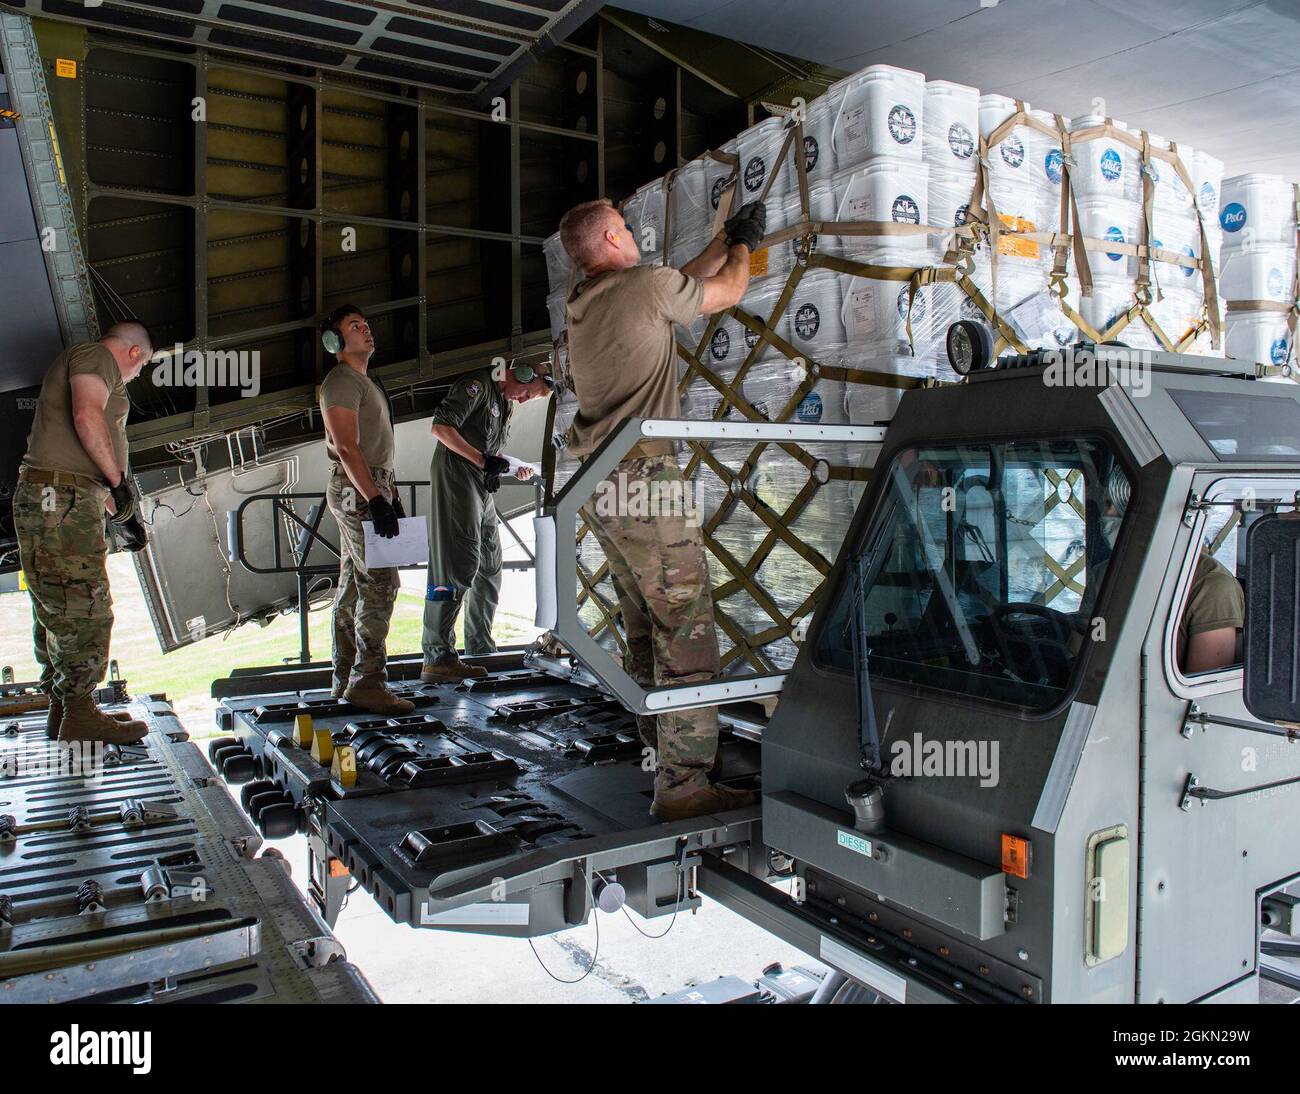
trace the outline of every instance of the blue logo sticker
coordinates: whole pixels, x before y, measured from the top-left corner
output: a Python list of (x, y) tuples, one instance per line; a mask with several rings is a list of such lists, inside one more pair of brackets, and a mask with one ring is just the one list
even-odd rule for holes
[(1023, 165), (1025, 152), (1023, 142), (1013, 134), (1000, 142), (1001, 155), (1005, 163), (1012, 168), (1019, 168)]
[(948, 142), (953, 155), (959, 159), (969, 159), (973, 156), (975, 149), (975, 142), (971, 131), (960, 122), (954, 122), (950, 127), (948, 133)]
[(758, 334), (750, 329), (749, 327), (745, 327), (743, 336), (747, 349), (752, 350), (758, 344), (759, 338)]
[[(1126, 239), (1122, 229), (1116, 226), (1111, 226), (1105, 233), (1103, 238), (1109, 241), (1114, 242), (1125, 243)], [(1125, 257), (1123, 254), (1107, 252), (1107, 257), (1114, 261), (1119, 261)]]
[(1247, 212), (1243, 205), (1237, 202), (1233, 202), (1225, 205), (1220, 214), (1220, 223), (1223, 230), (1234, 233), (1242, 229), (1247, 223)]
[(897, 196), (892, 205), (892, 218), (895, 222), (916, 224), (920, 223), (919, 203), (909, 195), (904, 194)]
[(1277, 365), (1281, 365), (1286, 362), (1288, 349), (1285, 336), (1274, 341), (1270, 349), (1270, 357), (1273, 364)]
[(766, 169), (765, 161), (759, 156), (755, 156), (747, 163), (744, 173), (744, 184), (747, 190), (753, 192), (758, 191), (763, 185), (765, 179)]
[(801, 402), (796, 410), (795, 417), (798, 422), (813, 424), (820, 423), (823, 413), (823, 402), (821, 396), (815, 392), (810, 392)]
[[(1181, 250), (1184, 255), (1194, 261), (1196, 257), (1195, 251), (1190, 246), (1184, 245)], [(1182, 266), (1181, 268), (1184, 276), (1190, 278), (1196, 271), (1194, 267)]]
[(811, 303), (802, 304), (797, 310), (794, 319), (794, 329), (799, 336), (806, 340), (812, 339), (817, 333), (820, 327), (820, 316), (817, 307)]
[(1114, 181), (1120, 178), (1123, 168), (1122, 160), (1118, 152), (1112, 148), (1107, 148), (1100, 157), (1100, 169), (1104, 178), (1109, 181)]
[(712, 357), (719, 361), (723, 360), (728, 356), (730, 349), (730, 335), (725, 329), (719, 328), (712, 336), (710, 344), (710, 352)]
[(888, 116), (888, 127), (892, 137), (900, 144), (908, 144), (913, 140), (916, 134), (916, 119), (912, 111), (904, 105), (898, 104), (891, 109)]
[(725, 186), (727, 181), (726, 177), (719, 177), (713, 184), (711, 192), (711, 204), (714, 210), (718, 208), (722, 192)]
[(1213, 212), (1217, 204), (1217, 194), (1213, 185), (1208, 180), (1202, 184), (1200, 191), (1200, 200), (1203, 211), (1209, 212)]
[(1269, 296), (1276, 299), (1282, 299), (1284, 290), (1283, 276), (1280, 269), (1274, 268), (1269, 271), (1267, 278), (1267, 288)]
[(1050, 149), (1045, 158), (1045, 172), (1049, 180), (1055, 184), (1059, 184), (1063, 177), (1063, 152), (1059, 149)]
[(953, 222), (955, 227), (963, 226), (967, 223), (969, 215), (969, 204), (964, 204), (959, 206), (955, 213)]

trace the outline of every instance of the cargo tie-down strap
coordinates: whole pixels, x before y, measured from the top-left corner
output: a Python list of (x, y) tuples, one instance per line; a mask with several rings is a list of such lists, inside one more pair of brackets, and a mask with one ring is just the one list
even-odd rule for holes
[[(753, 422), (790, 421), (821, 379), (898, 390), (936, 384), (936, 380), (818, 362), (793, 346), (777, 330), (806, 271), (820, 268), (851, 277), (907, 284), (907, 304), (904, 325), (910, 355), (915, 356), (911, 315), (917, 292), (929, 284), (956, 284), (995, 331), (995, 354), (1008, 347), (1026, 353), (1027, 346), (996, 308), (999, 258), (1029, 247), (1045, 247), (1054, 254), (1047, 284), (1062, 312), (1089, 340), (1112, 341), (1134, 322), (1143, 322), (1166, 350), (1184, 351), (1207, 329), (1217, 349), (1221, 336), (1215, 279), (1201, 202), (1174, 143), (1167, 149), (1152, 147), (1149, 136), (1119, 129), (1111, 120), (1071, 133), (1059, 113), (1049, 125), (1016, 100), (1015, 111), (981, 141), (967, 223), (953, 227), (881, 221), (813, 220), (801, 117), (794, 115), (758, 199), (765, 201), (792, 153), (799, 198), (800, 220), (765, 237), (751, 261), (751, 273), (766, 271), (766, 250), (787, 241), (796, 243), (796, 262), (769, 314), (756, 315), (739, 306), (709, 317), (696, 347), (678, 341), (677, 352), (686, 365), (677, 387), (681, 393), (700, 378), (720, 396), (711, 420), (720, 421), (732, 414)], [(736, 471), (716, 458), (707, 443), (691, 441), (684, 476), (688, 481), (707, 471), (725, 488), (720, 503), (702, 527), (706, 548), (729, 576), (713, 590), (718, 626), (735, 645), (723, 655), (723, 668), (742, 657), (759, 672), (772, 669), (761, 647), (792, 634), (796, 621), (812, 610), (822, 589), (818, 585), (793, 612), (782, 611), (756, 574), (778, 544), (788, 547), (825, 578), (831, 563), (789, 529), (821, 488), (813, 470), (821, 464), (821, 482), (869, 480), (868, 468), (826, 466), (799, 444), (783, 441), (774, 445), (809, 471), (809, 479), (784, 512), (776, 512), (754, 493), (750, 484), (763, 452), (775, 442), (757, 442)], [(1103, 137), (1123, 143), (1140, 156), (1143, 183), (1140, 239), (1122, 243), (1083, 236), (1074, 181), (1076, 148)], [(1050, 232), (996, 208), (989, 175), (989, 153), (1022, 125), (1061, 143), (1062, 167), (1059, 230)], [(1152, 245), (1153, 160), (1169, 163), (1188, 191), (1197, 215), (1201, 249), (1199, 259)], [(1135, 257), (1139, 266), (1133, 302), (1098, 331), (1067, 301), (1072, 274), (1084, 298), (1095, 288), (1089, 251)], [(943, 236), (943, 262), (924, 266), (876, 265), (817, 252), (817, 241), (825, 237), (911, 237)], [(1147, 306), (1160, 296), (1153, 263), (1200, 270), (1204, 289), (1200, 321), (1175, 339), (1164, 331)], [(768, 346), (802, 370), (802, 377), (784, 406), (769, 417), (744, 395), (743, 381)], [(739, 322), (754, 342), (730, 381), (706, 364), (705, 348), (728, 315)], [(589, 573), (579, 563), (580, 604), (589, 600), (598, 614), (592, 636), (607, 632), (623, 651), (627, 647), (618, 627), (619, 607), (597, 588), (610, 574), (604, 561)], [(766, 526), (767, 533), (748, 561), (740, 561), (717, 537), (722, 527), (742, 504)], [(713, 149), (706, 156), (732, 169), (723, 187), (711, 226), (714, 237), (739, 203), (739, 155)], [(771, 627), (749, 634), (722, 611), (722, 601), (743, 590), (772, 620)], [(675, 167), (663, 175), (664, 208), (660, 262), (691, 256), (671, 256), (673, 191), (680, 178)], [(1300, 312), (1300, 262), (1292, 305), (1257, 301), (1233, 310), (1286, 311), (1293, 334)], [(989, 248), (991, 284), (989, 297), (973, 281), (977, 245)], [(585, 522), (576, 532), (580, 545), (590, 531)], [(1068, 584), (1075, 575), (1065, 570), (1057, 578)]]

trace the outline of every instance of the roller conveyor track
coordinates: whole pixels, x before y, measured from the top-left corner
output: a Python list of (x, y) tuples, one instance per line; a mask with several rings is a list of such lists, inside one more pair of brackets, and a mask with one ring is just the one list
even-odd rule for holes
[[(757, 806), (720, 816), (662, 825), (651, 816), (652, 785), (633, 717), (595, 689), (525, 669), (506, 669), (457, 686), (396, 682), (393, 689), (417, 704), (413, 714), (387, 720), (350, 709), (320, 690), (226, 697), (218, 706), (218, 727), (230, 743), (218, 747), (220, 766), (239, 783), (246, 807), (268, 839), (306, 831), (312, 852), (313, 892), (326, 919), (334, 918), (342, 879), (359, 883), (395, 921), (419, 926), (515, 936), (545, 935), (586, 921), (593, 883), (618, 878), (634, 910), (651, 917), (699, 903), (687, 879), (700, 851), (723, 849), (743, 861), (760, 812)], [(352, 746), (357, 777), (347, 787), (294, 736), (296, 714), (309, 714), (313, 731), (328, 731), (329, 747)], [(723, 730), (719, 777), (731, 786), (756, 787), (760, 766), (759, 745)]]
[(70, 752), (45, 738), (43, 711), (0, 718), (0, 1000), (6, 1002), (93, 1001), (375, 1002), (374, 994), (275, 857), (254, 858), (264, 842), (240, 812), (165, 701), (136, 701), (127, 708), (150, 723), (150, 734), (140, 746)]

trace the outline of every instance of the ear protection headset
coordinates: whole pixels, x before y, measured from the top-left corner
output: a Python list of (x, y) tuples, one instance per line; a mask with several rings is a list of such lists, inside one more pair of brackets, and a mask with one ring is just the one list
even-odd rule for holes
[(321, 335), (321, 342), (324, 349), (330, 354), (337, 355), (344, 348), (344, 339), (338, 327), (339, 323), (350, 315), (361, 315), (364, 319), (364, 314), (356, 307), (349, 305), (342, 305), (331, 313), (323, 325)]
[(508, 367), (507, 371), (517, 383), (526, 384), (536, 380), (541, 380), (549, 387), (554, 387), (554, 380), (550, 375), (540, 372), (527, 364), (516, 364)]

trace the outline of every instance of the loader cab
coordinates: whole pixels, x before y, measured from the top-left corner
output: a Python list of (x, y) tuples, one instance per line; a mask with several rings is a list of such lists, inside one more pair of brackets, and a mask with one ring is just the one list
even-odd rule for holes
[[(1259, 908), (1300, 870), (1300, 851), (1277, 838), (1300, 799), (1300, 749), (1286, 747), (1281, 660), (1291, 657), (1276, 641), (1268, 668), (1260, 605), (1282, 603), (1277, 568), (1290, 556), (1278, 545), (1262, 575), (1248, 539), (1258, 522), (1288, 520), (1300, 488), (1300, 401), (1294, 386), (1258, 382), (1234, 363), (1170, 354), (1144, 355), (1147, 371), (1136, 385), (1117, 349), (1089, 383), (1053, 384), (1042, 361), (1023, 361), (972, 377), (965, 386), (905, 395), (806, 642), (763, 739), (764, 840), (798, 862), (813, 907), (827, 901), (839, 923), (854, 915), (880, 939), (921, 948), (953, 982), (978, 982), (1032, 1001), (1188, 1001), (1257, 991)], [(1225, 567), (1254, 614), (1224, 662), (1204, 672), (1189, 672), (1179, 628), (1206, 557)], [(860, 807), (864, 774), (873, 788), (872, 825)]]

